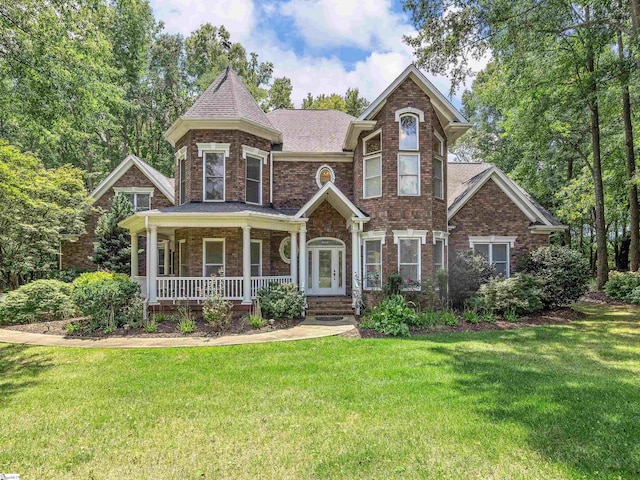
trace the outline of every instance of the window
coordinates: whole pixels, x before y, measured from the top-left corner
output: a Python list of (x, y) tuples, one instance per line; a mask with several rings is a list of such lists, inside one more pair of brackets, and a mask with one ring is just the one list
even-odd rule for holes
[(164, 276), (163, 275), (168, 275), (168, 272), (165, 272), (165, 257), (168, 253), (165, 242), (163, 243), (158, 245), (158, 275)]
[(445, 257), (444, 252), (445, 242), (442, 240), (435, 240), (434, 251), (434, 257), (433, 261), (434, 267), (434, 274), (441, 270), (445, 269), (445, 265), (444, 260)]
[(135, 212), (145, 211), (150, 210), (150, 199), (151, 195), (148, 193), (123, 193), (129, 200), (133, 206)]
[(398, 241), (398, 270), (402, 278), (404, 283), (407, 287), (411, 287), (421, 283), (421, 275), (420, 254), (421, 250), (419, 238), (400, 238)]
[(188, 276), (188, 258), (187, 245), (185, 240), (180, 240), (178, 247), (179, 259), (179, 276), (184, 277)]
[(420, 195), (420, 157), (416, 154), (398, 154), (398, 195), (402, 196), (409, 195)]
[(323, 165), (317, 170), (316, 175), (316, 182), (319, 188), (321, 188), (328, 182), (335, 183), (335, 174), (332, 168), (327, 165)]
[(279, 248), (279, 253), (281, 258), (285, 263), (290, 264), (291, 260), (291, 240), (290, 236), (286, 236), (281, 242)]
[(203, 250), (203, 273), (205, 277), (218, 276), (225, 276), (225, 244), (223, 239), (203, 239), (204, 246)]
[(443, 161), (440, 159), (434, 158), (433, 163), (433, 167), (434, 171), (433, 176), (433, 193), (434, 197), (441, 199), (444, 197), (443, 192)]
[(381, 288), (382, 280), (382, 240), (380, 239), (364, 240), (364, 258), (365, 262), (364, 289), (374, 289)]
[(186, 161), (184, 160), (180, 160), (179, 167), (179, 200), (180, 204), (184, 204), (186, 201), (186, 188), (187, 184), (186, 173)]
[(262, 204), (262, 187), (261, 183), (262, 169), (262, 160), (251, 156), (246, 156), (246, 195), (245, 199), (247, 203)]
[(250, 249), (251, 257), (251, 276), (262, 276), (262, 241), (251, 241)]
[(380, 152), (382, 147), (381, 142), (381, 130), (378, 130), (363, 139), (363, 155), (369, 155)]
[(380, 197), (382, 194), (382, 157), (378, 155), (373, 157), (366, 158), (364, 159), (363, 198), (369, 198)]
[(204, 201), (224, 201), (225, 197), (225, 154), (221, 152), (203, 152), (204, 170)]
[(400, 128), (399, 135), (399, 150), (418, 150), (418, 126), (419, 122), (418, 117), (412, 114), (407, 114), (400, 116), (399, 127)]
[(510, 273), (509, 259), (510, 255), (510, 243), (474, 243), (473, 245), (474, 253), (479, 254), (485, 257), (489, 263), (494, 265), (495, 269), (495, 275), (509, 277)]
[(438, 156), (443, 157), (444, 155), (444, 140), (440, 136), (434, 129), (432, 139), (433, 137), (433, 153)]

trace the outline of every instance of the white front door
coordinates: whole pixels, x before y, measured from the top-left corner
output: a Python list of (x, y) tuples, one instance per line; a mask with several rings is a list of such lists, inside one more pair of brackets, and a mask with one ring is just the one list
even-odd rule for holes
[[(324, 242), (316, 242), (315, 246), (310, 242), (308, 253), (308, 295), (344, 295), (346, 291), (345, 284), (345, 250), (344, 245), (335, 240), (335, 243), (325, 240)], [(318, 243), (324, 243), (319, 246)]]

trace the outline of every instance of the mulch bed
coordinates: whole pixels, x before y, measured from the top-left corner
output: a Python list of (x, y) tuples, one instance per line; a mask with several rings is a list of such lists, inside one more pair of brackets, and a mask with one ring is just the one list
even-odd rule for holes
[(255, 334), (269, 332), (281, 329), (291, 328), (301, 323), (303, 319), (281, 319), (269, 322), (262, 328), (255, 329), (250, 326), (247, 319), (240, 317), (235, 317), (230, 328), (223, 332), (215, 331), (208, 323), (197, 319), (195, 331), (189, 334), (184, 334), (177, 330), (177, 322), (173, 320), (167, 320), (157, 324), (158, 332), (148, 333), (143, 328), (129, 329), (119, 328), (109, 334), (99, 331), (88, 334), (77, 332), (70, 334), (66, 332), (65, 325), (74, 320), (64, 320), (18, 325), (7, 325), (0, 328), (27, 332), (32, 333), (58, 335), (73, 338), (101, 338), (133, 336), (143, 338), (182, 337), (188, 336), (199, 337), (216, 337), (224, 335)]
[(602, 305), (625, 306), (630, 304), (617, 300), (610, 298), (605, 292), (601, 291), (590, 291), (581, 298), (582, 302), (598, 304)]

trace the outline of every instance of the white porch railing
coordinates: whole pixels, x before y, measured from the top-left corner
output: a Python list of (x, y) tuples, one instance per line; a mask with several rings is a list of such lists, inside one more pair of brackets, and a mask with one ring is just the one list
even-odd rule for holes
[[(157, 285), (157, 300), (169, 300), (173, 301), (182, 300), (203, 300), (208, 296), (219, 291), (226, 300), (243, 300), (244, 284), (243, 277), (161, 277), (156, 279)], [(291, 276), (271, 276), (269, 277), (252, 277), (251, 282), (251, 297), (255, 298), (257, 290), (262, 287), (274, 282), (282, 284), (291, 282)]]

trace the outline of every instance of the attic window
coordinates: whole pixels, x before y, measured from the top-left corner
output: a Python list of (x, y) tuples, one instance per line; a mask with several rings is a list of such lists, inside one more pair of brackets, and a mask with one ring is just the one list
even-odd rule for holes
[(363, 139), (363, 155), (368, 155), (376, 153), (381, 151), (381, 130), (377, 130), (377, 131), (371, 134)]
[(316, 181), (317, 185), (321, 188), (328, 182), (335, 183), (335, 174), (332, 168), (327, 165), (323, 165), (317, 170), (316, 177)]

